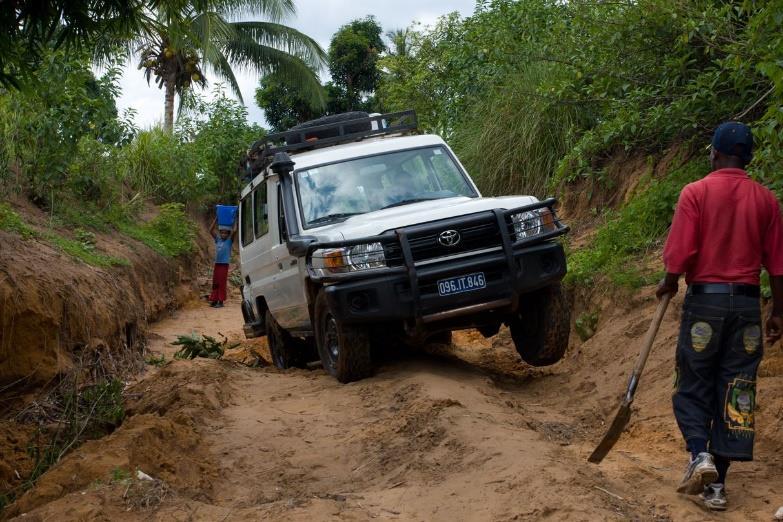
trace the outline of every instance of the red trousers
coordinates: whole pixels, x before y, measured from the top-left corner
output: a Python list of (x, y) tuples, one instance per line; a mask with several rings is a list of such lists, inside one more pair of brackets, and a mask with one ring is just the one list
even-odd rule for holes
[(229, 267), (229, 264), (219, 263), (214, 264), (212, 290), (208, 301), (215, 302), (217, 301), (222, 302), (226, 300), (227, 283)]

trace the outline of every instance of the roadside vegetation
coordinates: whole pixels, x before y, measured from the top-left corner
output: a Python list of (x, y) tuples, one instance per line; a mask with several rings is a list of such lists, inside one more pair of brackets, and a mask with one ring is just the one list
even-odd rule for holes
[[(28, 223), (5, 202), (0, 210), (0, 229), (17, 233), (24, 238), (45, 241), (71, 256), (94, 266), (107, 267), (128, 264), (127, 260), (106, 255), (97, 248), (94, 234), (116, 231), (141, 241), (161, 255), (172, 257), (192, 251), (195, 226), (189, 215), (219, 201), (233, 201), (239, 182), (240, 159), (249, 144), (264, 132), (260, 127), (248, 124), (246, 108), (228, 97), (220, 85), (216, 86), (210, 101), (191, 93), (187, 98), (185, 108), (173, 134), (158, 128), (140, 130), (134, 125), (132, 111), (119, 116), (114, 102), (119, 93), (119, 63), (109, 67), (100, 77), (93, 74), (88, 57), (50, 50), (45, 66), (39, 72), (37, 90), (0, 90), (0, 192), (4, 198), (27, 198), (48, 215), (48, 226), (44, 231)], [(145, 221), (140, 218), (151, 203), (158, 206), (157, 216)]]
[(423, 128), (444, 134), (485, 192), (493, 194), (522, 193), (563, 193), (587, 181), (596, 190), (613, 191), (617, 180), (607, 176), (605, 165), (610, 158), (620, 155), (649, 157), (652, 162), (671, 146), (685, 143), (691, 152), (662, 179), (646, 179), (620, 209), (593, 208), (604, 224), (588, 247), (571, 254), (570, 281), (586, 285), (608, 277), (615, 283), (634, 286), (650, 282), (654, 276), (628, 268), (657, 246), (667, 229), (680, 187), (708, 172), (705, 147), (716, 124), (733, 118), (752, 126), (758, 147), (749, 172), (783, 197), (783, 110), (783, 3), (779, 0), (716, 2), (705, 1), (646, 0), (638, 2), (582, 2), (489, 0), (478, 3), (475, 15), (462, 19), (455, 14), (443, 17), (432, 27), (415, 26), (396, 34), (398, 46), (379, 61), (383, 74), (375, 97), (385, 110), (416, 108)]

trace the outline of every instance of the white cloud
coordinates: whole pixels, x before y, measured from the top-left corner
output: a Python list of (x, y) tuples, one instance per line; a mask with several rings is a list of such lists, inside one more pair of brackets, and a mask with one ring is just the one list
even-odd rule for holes
[[(329, 41), (338, 28), (354, 19), (373, 14), (385, 31), (411, 26), (412, 22), (417, 21), (430, 26), (442, 15), (457, 11), (463, 16), (469, 16), (473, 11), (476, 0), (297, 0), (297, 17), (285, 22), (315, 39), (326, 50)], [(164, 92), (153, 82), (148, 86), (142, 72), (136, 69), (137, 64), (135, 60), (126, 65), (121, 82), (122, 94), (117, 102), (120, 112), (129, 107), (137, 110), (136, 121), (140, 127), (148, 127), (163, 120)], [(235, 71), (244, 101), (248, 109), (250, 121), (264, 124), (263, 112), (255, 104), (254, 95), (259, 79), (257, 74), (245, 71)]]

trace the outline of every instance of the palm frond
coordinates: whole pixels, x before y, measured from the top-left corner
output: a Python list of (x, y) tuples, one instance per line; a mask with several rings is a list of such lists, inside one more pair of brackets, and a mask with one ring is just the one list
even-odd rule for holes
[(240, 88), (231, 66), (222, 53), (219, 53), (219, 59), (213, 62), (208, 62), (213, 72), (218, 76), (227, 81), (232, 92), (238, 99), (242, 103), (244, 103)]
[(248, 38), (260, 45), (273, 47), (284, 51), (299, 58), (315, 70), (319, 70), (325, 65), (327, 55), (314, 39), (297, 30), (282, 24), (271, 22), (256, 21), (254, 22), (236, 22), (231, 24), (238, 34)]
[(216, 12), (211, 11), (200, 13), (193, 18), (190, 23), (190, 32), (192, 36), (198, 42), (193, 42), (192, 47), (200, 49), (203, 58), (206, 62), (211, 63), (219, 61), (222, 57), (220, 49), (224, 43), (235, 37), (236, 32), (232, 25)]
[(242, 33), (238, 33), (238, 38), (228, 42), (224, 51), (227, 60), (231, 63), (263, 75), (271, 74), (273, 72), (289, 83), (297, 85), (301, 92), (310, 102), (315, 107), (323, 107), (325, 103), (324, 90), (320, 83), (316, 72), (300, 58), (276, 48), (259, 44)]
[(204, 0), (210, 10), (213, 10), (230, 19), (255, 18), (264, 18), (276, 22), (284, 20), (296, 14), (296, 9), (294, 0)]

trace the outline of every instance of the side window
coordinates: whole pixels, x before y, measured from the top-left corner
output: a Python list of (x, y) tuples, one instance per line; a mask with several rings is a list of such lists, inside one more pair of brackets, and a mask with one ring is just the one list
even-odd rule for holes
[(241, 202), (241, 207), (240, 211), (241, 215), (241, 241), (243, 246), (246, 246), (254, 240), (253, 231), (253, 217), (252, 200), (253, 202), (252, 194), (248, 194)]
[(278, 184), (277, 195), (278, 222), (280, 242), (281, 244), (288, 240), (287, 226), (286, 223), (282, 197), (282, 187)]
[(254, 193), (254, 209), (255, 237), (257, 238), (267, 234), (269, 230), (267, 198), (267, 186), (265, 181), (261, 186), (256, 189)]

